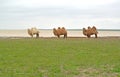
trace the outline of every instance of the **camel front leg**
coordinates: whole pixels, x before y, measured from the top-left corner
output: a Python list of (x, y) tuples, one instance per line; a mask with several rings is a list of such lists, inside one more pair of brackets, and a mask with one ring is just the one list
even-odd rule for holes
[(32, 39), (33, 37), (33, 35), (31, 34)]
[(90, 36), (92, 35), (87, 35), (88, 38), (92, 37)]
[(57, 35), (58, 38), (60, 38), (60, 35)]
[(65, 33), (64, 38), (67, 38), (67, 34), (66, 35)]
[(37, 33), (36, 36), (37, 39), (39, 37), (39, 33)]
[(95, 34), (95, 38), (97, 38), (97, 34)]

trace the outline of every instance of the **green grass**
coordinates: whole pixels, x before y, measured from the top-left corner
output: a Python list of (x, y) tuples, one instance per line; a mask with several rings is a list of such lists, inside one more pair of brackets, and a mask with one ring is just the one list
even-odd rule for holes
[(26, 38), (22, 39), (23, 38), (19, 39), (0, 39), (0, 77), (100, 77), (120, 77), (120, 38), (100, 38), (96, 39), (92, 38), (88, 39), (89, 38), (70, 38), (66, 39), (48, 38), (50, 39), (45, 38), (33, 39)]

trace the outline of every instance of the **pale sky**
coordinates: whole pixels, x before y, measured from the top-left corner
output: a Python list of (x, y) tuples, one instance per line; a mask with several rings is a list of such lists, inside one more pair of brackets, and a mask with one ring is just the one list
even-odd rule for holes
[(60, 26), (61, 27), (65, 27), (68, 29), (81, 29), (84, 27), (92, 26), (96, 26), (99, 29), (120, 29), (120, 0), (0, 0), (0, 29), (26, 29), (32, 27), (36, 27), (40, 29), (51, 29), (55, 27), (55, 28)]

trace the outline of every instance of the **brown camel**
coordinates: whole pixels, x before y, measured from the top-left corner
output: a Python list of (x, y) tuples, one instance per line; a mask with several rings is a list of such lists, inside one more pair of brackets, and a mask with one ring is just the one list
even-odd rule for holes
[(39, 30), (37, 28), (33, 27), (34, 28), (28, 29), (28, 33), (32, 38), (35, 34), (37, 39), (39, 36)]
[(91, 27), (93, 28), (89, 27), (88, 28), (88, 29), (83, 28), (83, 34), (89, 38), (92, 36), (90, 35), (95, 35), (95, 38), (97, 38), (97, 34), (98, 34), (97, 30), (95, 26)]
[(63, 26), (62, 28), (58, 27), (58, 29), (53, 28), (53, 31), (54, 35), (58, 37), (59, 39), (60, 37), (60, 35), (64, 35), (64, 38), (67, 38), (67, 31)]

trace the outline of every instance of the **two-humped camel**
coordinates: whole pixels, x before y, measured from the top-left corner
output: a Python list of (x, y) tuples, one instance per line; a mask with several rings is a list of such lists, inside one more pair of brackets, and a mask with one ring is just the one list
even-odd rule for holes
[(63, 26), (62, 28), (58, 27), (58, 29), (53, 28), (53, 34), (59, 38), (60, 38), (60, 35), (64, 35), (64, 38), (67, 38), (67, 31)]
[(95, 35), (95, 38), (97, 38), (98, 31), (97, 30), (95, 26), (91, 27), (93, 28), (89, 27), (88, 28), (88, 29), (83, 28), (83, 34), (89, 38), (92, 36), (90, 35)]
[(27, 30), (29, 35), (30, 35), (32, 38), (35, 34), (37, 39), (39, 36), (39, 30), (37, 28), (33, 27), (33, 28)]

